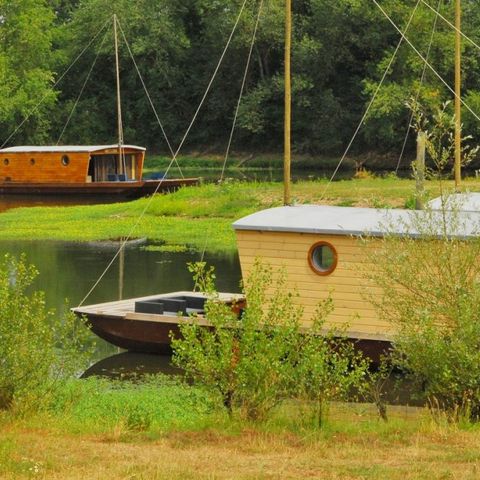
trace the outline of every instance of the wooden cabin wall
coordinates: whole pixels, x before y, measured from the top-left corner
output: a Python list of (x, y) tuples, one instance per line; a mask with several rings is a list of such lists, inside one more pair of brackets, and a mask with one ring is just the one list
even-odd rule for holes
[[(333, 302), (334, 310), (328, 318), (327, 324), (331, 326), (349, 325), (347, 332), (357, 338), (386, 340), (391, 334), (391, 326), (379, 319), (372, 304), (365, 297), (365, 293), (375, 294), (376, 288), (362, 275), (366, 268), (372, 268), (366, 261), (366, 248), (374, 248), (374, 244), (361, 245), (358, 239), (348, 236), (299, 233), (237, 230), (236, 233), (243, 279), (248, 277), (254, 262), (257, 258), (277, 271), (284, 266), (290, 286), (297, 289), (299, 297), (296, 301), (304, 307), (304, 325), (308, 326), (319, 301), (328, 298), (330, 292)], [(309, 267), (308, 256), (310, 247), (318, 241), (325, 241), (333, 245), (337, 252), (338, 263), (336, 269), (329, 275), (318, 275)]]
[(142, 152), (137, 152), (135, 155), (136, 168), (135, 177), (138, 180), (142, 180), (143, 173), (143, 169), (145, 153), (144, 151), (140, 151)]
[[(0, 153), (0, 181), (22, 182), (33, 183), (85, 183), (86, 179), (90, 155), (88, 152), (76, 153), (40, 152), (14, 153)], [(61, 161), (65, 154), (68, 158), (68, 164), (64, 165)]]

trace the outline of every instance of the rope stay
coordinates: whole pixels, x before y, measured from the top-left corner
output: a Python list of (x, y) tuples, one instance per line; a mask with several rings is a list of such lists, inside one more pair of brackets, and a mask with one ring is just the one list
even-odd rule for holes
[(229, 37), (226, 45), (221, 55), (218, 63), (215, 69), (211, 79), (207, 86), (206, 90), (194, 115), (191, 122), (186, 131), (175, 153), (174, 157), (176, 158), (182, 147), (192, 127), (195, 122), (198, 115), (208, 94), (219, 69), (223, 61), (223, 59), (229, 47), (234, 34), (238, 25), (240, 19), (245, 7), (247, 0), (244, 0), (237, 18)]
[(261, 0), (259, 6), (256, 21), (254, 27), (253, 33), (245, 68), (239, 95), (235, 111), (234, 118), (231, 129), (227, 146), (225, 156), (219, 181), (221, 182), (224, 180), (224, 176), (227, 162), (230, 151), (231, 145), (238, 116), (241, 100), (242, 99), (251, 60), (253, 49), (255, 42), (260, 19), (264, 0)]
[[(355, 130), (352, 137), (347, 146), (334, 171), (327, 183), (320, 197), (320, 201), (324, 198), (327, 191), (334, 178), (338, 172), (339, 169), (349, 152), (351, 147), (367, 117), (370, 110), (384, 82), (398, 52), (403, 42), (404, 37), (402, 35), (384, 71), (380, 81), (376, 88), (376, 89)], [(417, 10), (421, 0), (418, 0), (412, 12), (405, 28), (405, 32), (408, 30)]]
[(76, 308), (80, 308), (100, 283), (106, 274), (124, 249), (149, 208), (164, 179), (175, 161), (191, 129), (206, 98), (225, 56), (226, 52), (230, 45), (234, 34), (238, 25), (246, 4), (248, 0), (244, 0), (232, 30), (211, 79), (196, 111), (186, 131), (165, 172), (165, 176), (160, 180), (153, 194), (149, 197), (147, 202), (137, 219), (122, 242), (117, 251), (98, 278), (87, 293)]
[[(409, 117), (407, 129), (400, 153), (395, 171), (395, 174), (397, 174), (401, 163), (406, 146), (409, 135), (411, 130), (414, 113), (412, 111)], [(425, 56), (426, 60), (429, 58), (438, 20), (438, 15), (435, 15), (431, 34), (427, 50)], [(422, 73), (420, 78), (420, 82), (415, 96), (414, 102), (417, 103), (426, 74), (427, 67), (426, 63), (423, 63)], [(437, 10), (439, 10), (442, 0), (438, 0)]]
[[(88, 49), (100, 34), (106, 27), (110, 21), (109, 17), (104, 23), (97, 32), (91, 39), (86, 46), (77, 56), (70, 64), (60, 77), (56, 80), (52, 86), (52, 89), (56, 87), (72, 68)], [(50, 94), (46, 93), (42, 97), (38, 103), (29, 111), (22, 121), (7, 138), (1, 145), (0, 149), (4, 148), (5, 146), (11, 139), (38, 109), (45, 100)]]
[(154, 104), (140, 71), (137, 63), (135, 59), (129, 43), (127, 39), (124, 31), (117, 17), (118, 26), (121, 34), (126, 46), (130, 56), (147, 98), (154, 114), (157, 122), (160, 128), (167, 145), (172, 158), (175, 157), (175, 163), (177, 167), (182, 178), (185, 178), (178, 162), (176, 158), (172, 147)]
[(421, 0), (423, 4), (429, 8), (431, 10), (446, 23), (455, 31), (460, 33), (461, 36), (473, 45), (478, 49), (480, 49), (480, 45), (462, 31), (460, 30), (444, 16), (440, 13), (439, 8), (438, 6), (436, 11), (430, 4), (428, 4), (425, 0)]
[(477, 120), (480, 121), (480, 116), (460, 97), (456, 94), (454, 90), (443, 78), (430, 63), (418, 50), (413, 44), (398, 27), (392, 19), (378, 3), (377, 0), (372, 0), (398, 32), (401, 34), (404, 39), (429, 68), (435, 75), (445, 86)]
[(56, 142), (57, 147), (58, 146), (68, 126), (76, 108), (84, 91), (99, 57), (101, 49), (105, 41), (108, 31), (106, 30), (99, 47), (98, 51), (90, 68), (86, 76), (85, 80), (70, 112), (63, 128)]
[[(399, 43), (404, 40), (414, 51), (423, 62), (445, 86), (460, 102), (479, 122), (480, 120), (480, 116), (460, 97), (458, 97), (454, 90), (444, 79), (431, 64), (412, 43), (406, 35), (407, 28), (403, 32), (376, 0), (372, 0), (373, 2), (401, 36)], [(373, 97), (366, 110), (345, 152), (342, 156), (333, 174), (330, 178), (319, 200), (323, 199), (325, 194), (339, 169), (355, 138), (362, 125), (383, 81), (383, 78), (376, 90)], [(438, 15), (457, 31), (459, 31), (449, 21), (438, 12), (437, 13)], [(468, 37), (462, 33), (462, 35), (480, 50), (480, 46)], [(434, 11), (436, 11), (423, 0), (419, 0), (416, 5), (414, 10), (416, 10), (420, 2), (425, 4)], [(387, 72), (390, 65), (390, 63), (385, 72)], [(397, 50), (396, 48), (394, 55), (396, 54)]]

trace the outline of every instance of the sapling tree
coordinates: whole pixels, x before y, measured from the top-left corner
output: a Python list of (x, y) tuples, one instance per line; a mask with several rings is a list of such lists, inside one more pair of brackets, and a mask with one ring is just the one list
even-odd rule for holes
[[(369, 296), (380, 317), (394, 327), (394, 347), (392, 358), (394, 365), (404, 371), (416, 384), (418, 395), (432, 405), (447, 412), (453, 419), (465, 415), (474, 420), (480, 419), (480, 267), (478, 261), (480, 257), (480, 227), (478, 215), (466, 214), (456, 209), (453, 200), (443, 203), (442, 211), (430, 211), (412, 212), (408, 219), (394, 225), (384, 224), (385, 238), (367, 240), (369, 262), (365, 274), (380, 292)], [(398, 235), (398, 231), (415, 232), (415, 235)]]
[(311, 407), (312, 416), (317, 427), (321, 427), (328, 412), (328, 408), (332, 400), (340, 401), (353, 398), (353, 396), (363, 392), (367, 386), (367, 376), (370, 362), (360, 351), (355, 349), (354, 343), (346, 337), (343, 329), (327, 330), (325, 326), (326, 315), (332, 310), (331, 300), (327, 300), (320, 305), (312, 321), (312, 325), (298, 340), (298, 361), (294, 370), (295, 380), (293, 386), (295, 395), (300, 401), (305, 402)]
[[(336, 333), (324, 331), (324, 322), (331, 309), (331, 301), (320, 303), (311, 329), (302, 327), (303, 308), (296, 303), (297, 294), (289, 292), (286, 274), (281, 272), (274, 277), (272, 269), (257, 260), (251, 273), (244, 283), (246, 306), (240, 318), (227, 306), (218, 301), (217, 296), (212, 292), (206, 306), (206, 317), (212, 328), (201, 327), (195, 319), (180, 326), (183, 339), (171, 339), (174, 352), (174, 362), (185, 370), (188, 375), (219, 394), (229, 414), (236, 412), (251, 420), (263, 419), (284, 398), (297, 398), (312, 408), (320, 425), (328, 405), (331, 400), (344, 398), (352, 387), (359, 387), (368, 364), (353, 349), (352, 345)], [(196, 274), (196, 284), (210, 285), (210, 281), (200, 280), (198, 268), (189, 267)], [(208, 272), (204, 264), (200, 270)]]
[(84, 328), (82, 322), (69, 313), (59, 316), (53, 311), (46, 308), (43, 292), (37, 291), (29, 293), (33, 281), (38, 273), (34, 266), (27, 264), (24, 255), (18, 260), (6, 254), (0, 261), (0, 409), (9, 409), (19, 413), (40, 409), (46, 406), (59, 385), (81, 369), (89, 356), (92, 346), (86, 347), (86, 340), (89, 335), (88, 329)]

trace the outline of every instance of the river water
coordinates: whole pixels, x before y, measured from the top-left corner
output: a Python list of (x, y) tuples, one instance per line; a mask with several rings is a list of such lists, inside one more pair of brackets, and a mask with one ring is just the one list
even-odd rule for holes
[[(115, 254), (119, 246), (117, 242), (104, 243), (100, 242), (84, 243), (49, 241), (0, 241), (0, 256), (8, 253), (18, 256), (25, 252), (28, 261), (37, 267), (39, 274), (32, 289), (44, 290), (47, 307), (62, 311), (67, 307), (73, 307), (78, 305), (100, 276)], [(194, 285), (186, 266), (187, 262), (200, 261), (200, 253), (171, 253), (145, 250), (145, 245), (136, 245), (125, 249), (123, 281), (123, 298), (136, 297), (179, 290), (191, 290)], [(217, 276), (217, 287), (219, 291), (239, 292), (240, 269), (237, 255), (216, 255), (206, 253), (205, 259), (209, 265), (214, 265)], [(115, 300), (119, 298), (120, 285), (119, 264), (118, 258), (86, 301), (85, 305)], [(120, 352), (117, 348), (98, 338), (95, 360), (100, 360)], [(164, 371), (168, 361), (160, 358), (150, 358), (150, 364), (145, 367), (151, 370), (157, 369)], [(139, 361), (145, 364), (147, 356), (135, 356), (131, 358), (122, 355), (126, 364)]]

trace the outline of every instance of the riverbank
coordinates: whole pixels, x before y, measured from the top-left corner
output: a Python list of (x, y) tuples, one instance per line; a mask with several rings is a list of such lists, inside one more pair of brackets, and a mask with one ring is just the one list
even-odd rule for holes
[[(212, 252), (227, 252), (235, 250), (235, 240), (231, 224), (235, 220), (261, 209), (281, 205), (283, 187), (279, 183), (231, 182), (219, 185), (209, 184), (185, 188), (173, 193), (122, 203), (60, 207), (41, 207), (13, 209), (0, 214), (0, 240), (46, 240), (89, 241), (110, 240), (129, 236), (135, 238), (146, 237), (151, 241), (200, 250), (207, 249)], [(334, 182), (329, 185), (327, 180), (297, 182), (292, 187), (292, 198), (295, 203), (320, 203), (345, 206), (404, 208), (413, 204), (414, 181), (395, 177), (377, 178), (366, 178)], [(466, 179), (463, 188), (473, 191), (480, 191), (480, 180)], [(439, 194), (439, 185), (434, 182), (427, 182), (427, 192), (431, 198)]]
[(368, 404), (332, 404), (328, 422), (319, 430), (308, 424), (298, 413), (298, 409), (283, 405), (268, 422), (254, 425), (240, 420), (231, 420), (198, 388), (174, 385), (121, 386), (93, 381), (78, 381), (83, 386), (73, 388), (48, 415), (35, 415), (23, 420), (16, 420), (0, 415), (0, 478), (85, 479), (123, 478), (156, 479), (296, 479), (300, 478), (383, 479), (387, 478), (392, 480), (461, 478), (466, 480), (478, 478), (480, 462), (480, 432), (477, 427), (453, 425), (434, 420), (426, 410), (409, 407), (389, 407), (389, 422), (380, 421), (373, 406)]

